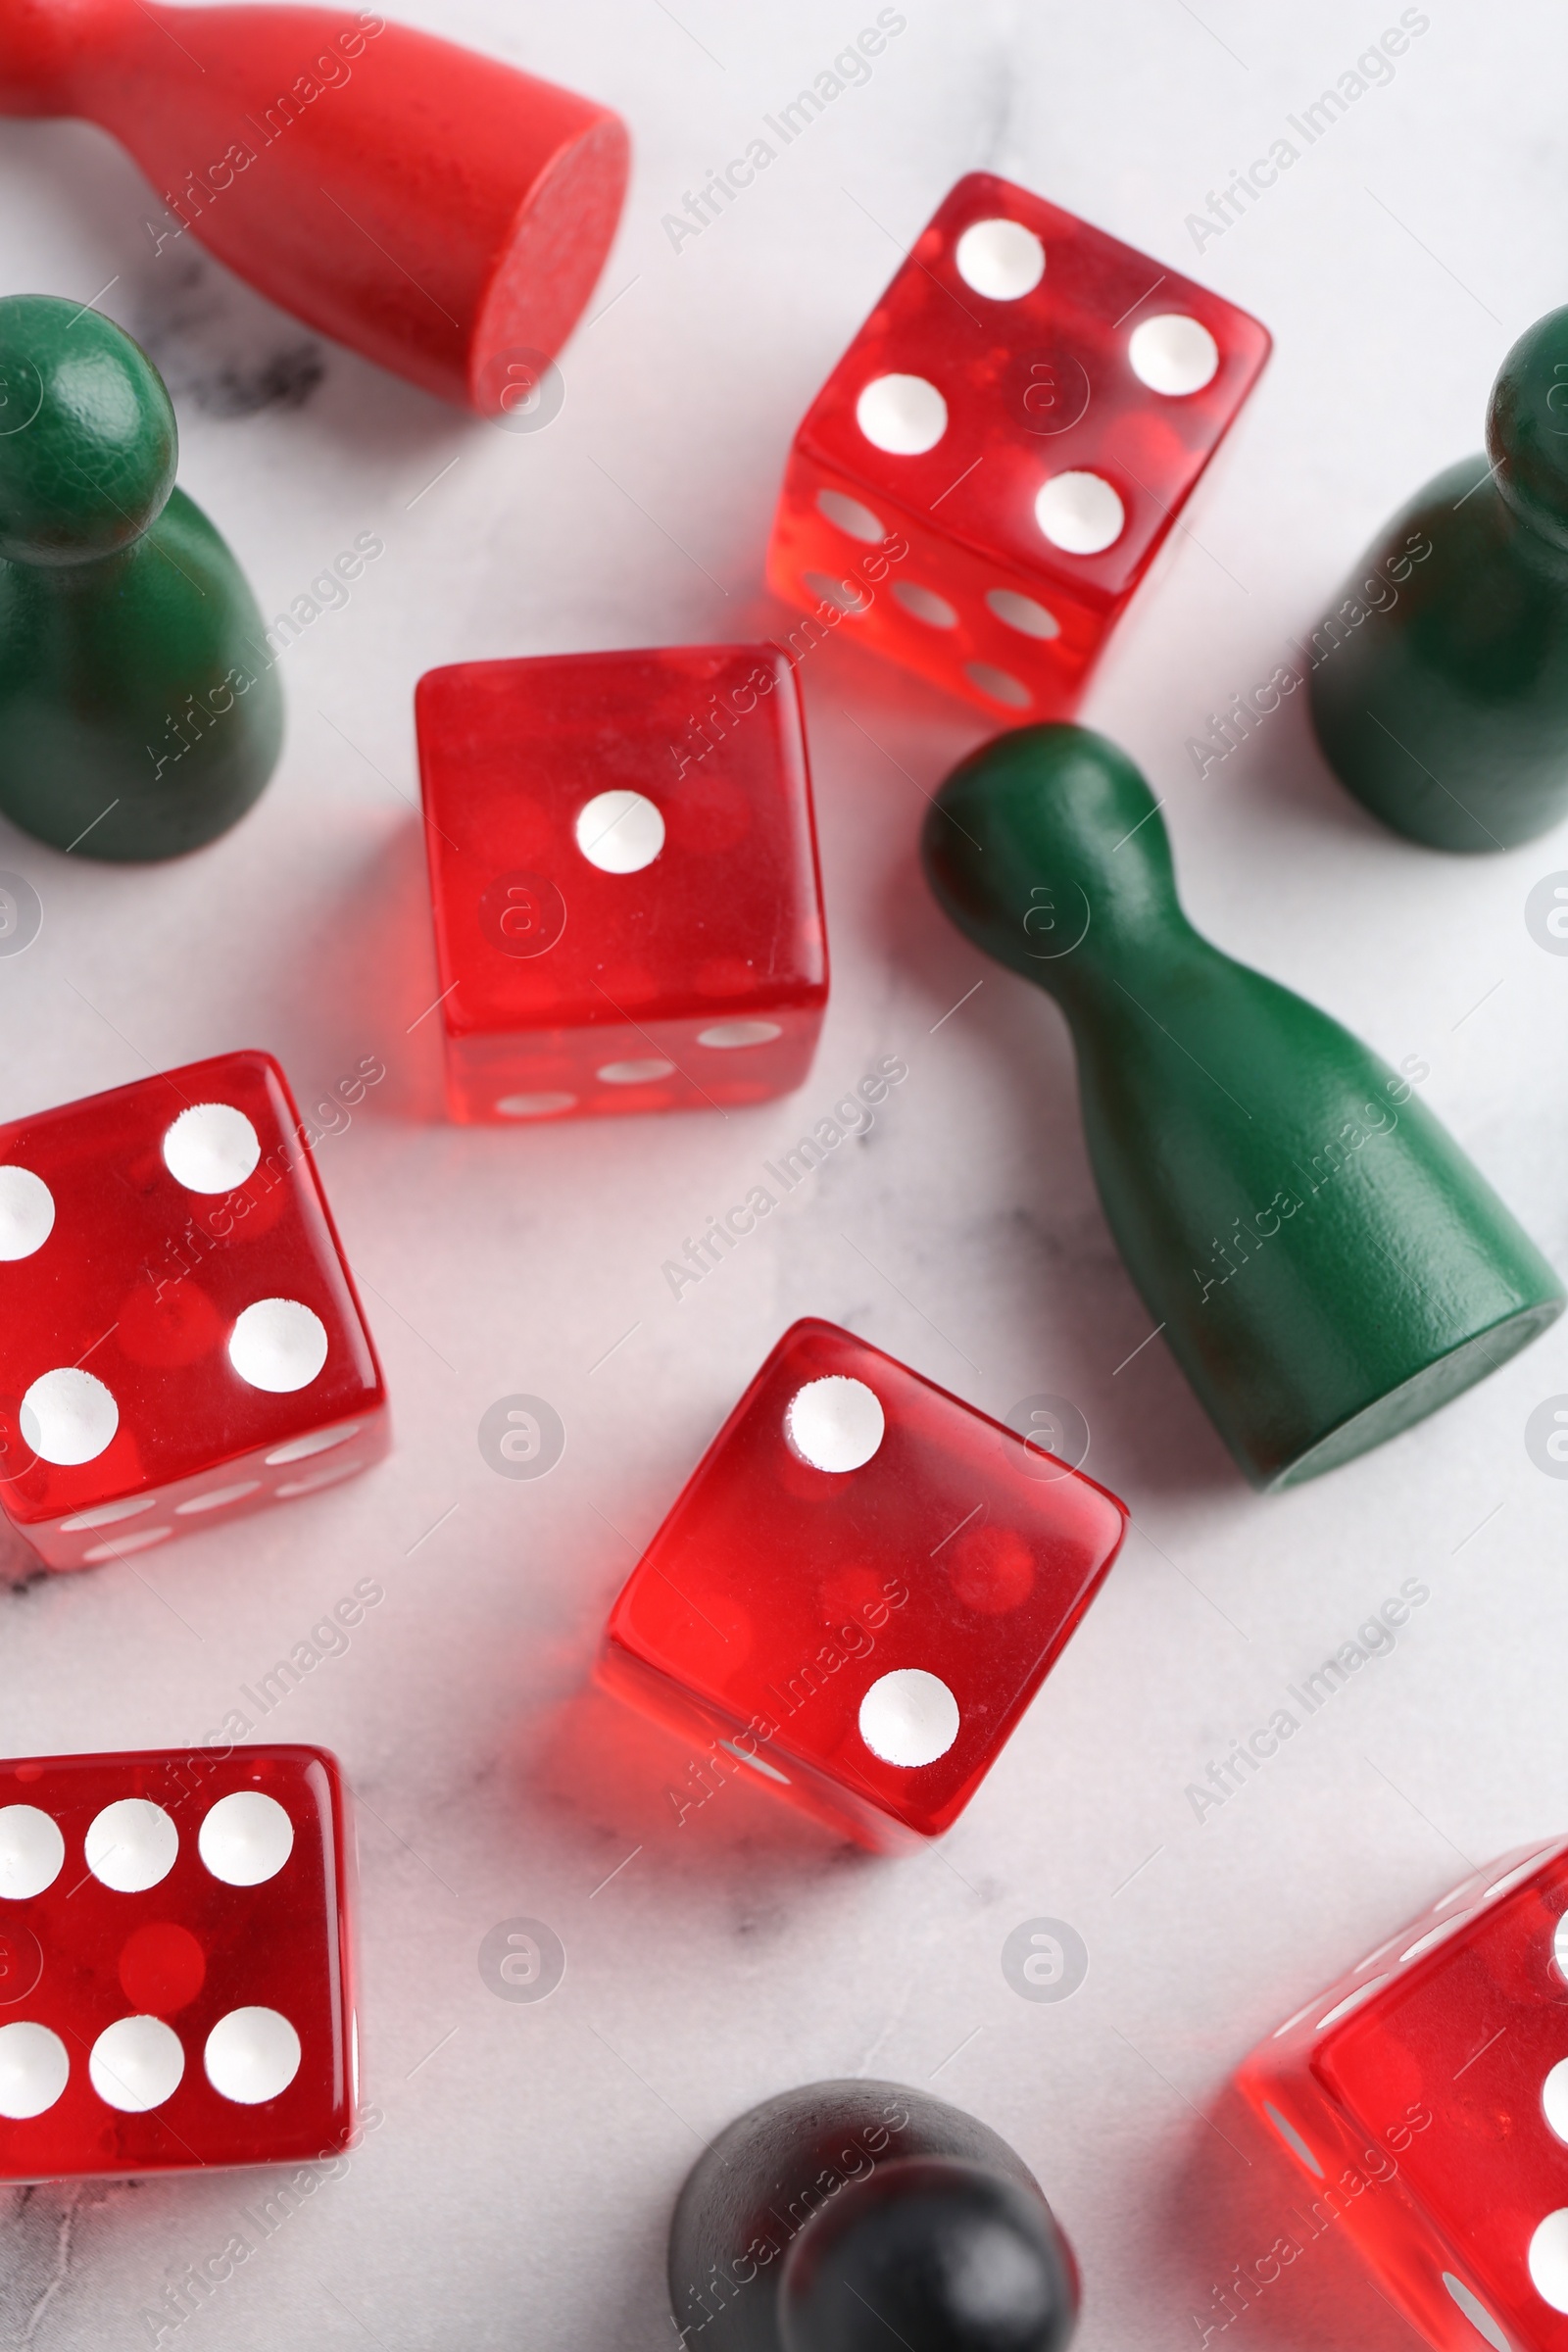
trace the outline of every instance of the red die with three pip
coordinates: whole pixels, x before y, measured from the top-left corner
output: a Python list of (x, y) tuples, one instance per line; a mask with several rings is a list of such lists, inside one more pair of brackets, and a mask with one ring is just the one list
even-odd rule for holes
[[(823, 1321), (802, 1320), (785, 1334), (717, 1435), (616, 1600), (599, 1662), (600, 1680), (687, 1740), (702, 1740), (721, 1772), (747, 1766), (779, 1794), (872, 1848), (905, 1849), (947, 1829), (969, 1802), (1107, 1573), (1125, 1531), (1124, 1507), (1105, 1491), (868, 1344)], [(695, 1784), (675, 1804), (700, 1801)]]
[(69, 1570), (120, 1557), (226, 1517), (318, 1490), (376, 1459), (389, 1444), (384, 1385), (297, 1110), (278, 1066), (266, 1053), (238, 1052), (187, 1066), (0, 1127), (0, 1506), (49, 1566)]
[(345, 1801), (335, 1758), (307, 1745), (54, 1757), (0, 1765), (0, 2179), (9, 2181), (202, 2169), (326, 2157), (352, 2141), (357, 2116), (357, 2042), (350, 1967)]
[(421, 677), (416, 704), (452, 1116), (497, 1122), (754, 1102), (800, 1086), (810, 1063), (828, 992), (827, 960), (806, 742), (791, 662), (770, 645), (603, 653), (460, 664)]
[(1439, 2352), (1568, 2352), (1568, 1840), (1522, 1847), (1469, 1877), (1299, 2011), (1247, 2059), (1238, 2085), (1302, 2176), (1313, 2230), (1342, 2219), (1386, 2295)]
[(1024, 189), (988, 173), (972, 173), (952, 189), (807, 415), (791, 451), (768, 560), (769, 582), (781, 597), (813, 612), (835, 605), (867, 646), (985, 709), (1054, 719), (1074, 710), (1101, 649), (1253, 385), (1270, 349), (1266, 329), (1236, 307)]

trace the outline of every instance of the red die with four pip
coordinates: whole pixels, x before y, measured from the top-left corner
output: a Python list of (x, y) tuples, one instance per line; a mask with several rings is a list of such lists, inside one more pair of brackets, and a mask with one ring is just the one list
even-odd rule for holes
[(0, 1127), (0, 1506), (51, 1568), (77, 1568), (123, 1556), (199, 1527), (333, 1484), (386, 1451), (389, 1422), (383, 1382), (296, 1107), (277, 1064), (265, 1053), (241, 1052), (196, 1063)]
[(825, 1322), (803, 1320), (787, 1331), (719, 1432), (615, 1602), (599, 1663), (600, 1680), (686, 1739), (703, 1740), (723, 1770), (749, 1766), (765, 1786), (868, 1846), (896, 1851), (947, 1830), (972, 1797), (1105, 1576), (1124, 1534), (1126, 1511), (1107, 1492), (866, 1343)]
[(350, 1966), (345, 1801), (335, 1758), (308, 1745), (54, 1757), (0, 1765), (0, 2179), (9, 2181), (202, 2169), (325, 2157), (351, 2143), (357, 2116), (357, 2040)]
[(602, 653), (459, 664), (425, 674), (416, 700), (451, 1113), (458, 1120), (499, 1122), (753, 1102), (800, 1086), (811, 1060), (828, 993), (827, 959), (807, 753), (798, 692), (789, 659), (770, 645)]
[(1342, 2219), (1387, 2296), (1439, 2352), (1568, 2352), (1568, 1840), (1523, 1847), (1465, 1880), (1290, 2019), (1245, 2062), (1238, 2085), (1298, 2169), (1313, 2230)]
[(1014, 184), (987, 173), (969, 174), (950, 192), (807, 415), (790, 455), (767, 565), (775, 592), (813, 612), (835, 604), (867, 646), (989, 710), (1060, 718), (1074, 710), (1100, 651), (1255, 381), (1270, 349), (1267, 330), (1230, 303)]

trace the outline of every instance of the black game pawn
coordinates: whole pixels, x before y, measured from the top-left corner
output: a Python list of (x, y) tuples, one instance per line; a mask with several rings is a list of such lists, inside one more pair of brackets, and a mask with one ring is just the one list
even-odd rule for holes
[(839, 2080), (797, 2088), (757, 2106), (727, 2129), (692, 2170), (677, 2201), (669, 2245), (669, 2283), (681, 2344), (708, 2352), (882, 2352), (901, 2343), (907, 2352), (1064, 2352), (1077, 2323), (1078, 2278), (1071, 2252), (1030, 2172), (1004, 2139), (975, 2119), (930, 2096), (888, 2082)]

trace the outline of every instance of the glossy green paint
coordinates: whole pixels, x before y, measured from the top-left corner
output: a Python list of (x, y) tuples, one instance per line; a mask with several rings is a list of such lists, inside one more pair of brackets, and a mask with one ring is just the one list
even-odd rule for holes
[(174, 416), (160, 376), (136, 344), (104, 316), (48, 296), (0, 299), (0, 810), (35, 837), (84, 856), (127, 861), (166, 858), (202, 846), (232, 826), (263, 791), (281, 749), (282, 702), (257, 608), (233, 555), (200, 510), (173, 485), (177, 449)]
[(1568, 811), (1568, 308), (1541, 319), (1509, 351), (1492, 393), (1487, 425), (1487, 451), (1441, 473), (1397, 514), (1367, 553), (1315, 633), (1310, 701), (1319, 742), (1342, 782), (1376, 815), (1399, 833), (1445, 851), (1487, 852), (1516, 846), (1550, 828)]
[(1074, 725), (1044, 725), (1004, 735), (960, 765), (944, 786), (925, 826), (925, 868), (942, 906), (979, 948), (1058, 999), (1073, 1033), (1088, 1147), (1109, 1227), (1152, 1316), (1244, 1471), (1260, 1488), (1293, 1484), (1340, 1464), (1393, 1436), (1494, 1369), (1555, 1319), (1565, 1300), (1554, 1271), (1412, 1088), (1333, 1019), (1196, 934), (1177, 902), (1168, 838), (1145, 780), (1111, 742)]

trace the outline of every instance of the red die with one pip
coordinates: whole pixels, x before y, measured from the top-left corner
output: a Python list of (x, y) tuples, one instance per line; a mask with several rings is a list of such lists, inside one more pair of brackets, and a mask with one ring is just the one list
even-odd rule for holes
[(1521, 1847), (1465, 1880), (1297, 2013), (1250, 2056), (1238, 2085), (1298, 2169), (1301, 2216), (1313, 2231), (1343, 2221), (1387, 2296), (1439, 2352), (1568, 2352), (1568, 1840)]
[(0, 1128), (0, 1506), (50, 1567), (87, 1567), (336, 1482), (386, 1451), (388, 1419), (383, 1382), (294, 1102), (276, 1063), (265, 1053), (241, 1052), (199, 1062)]
[(990, 711), (1063, 718), (1075, 710), (1102, 645), (1252, 387), (1270, 349), (1267, 330), (1240, 309), (1018, 186), (987, 173), (972, 173), (953, 188), (809, 410), (795, 438), (775, 521), (767, 573), (777, 594), (814, 613), (835, 605), (867, 646)]
[(498, 1122), (753, 1102), (800, 1086), (811, 1060), (828, 991), (827, 960), (806, 743), (791, 662), (770, 645), (603, 653), (460, 664), (426, 673), (416, 700), (451, 1113), (458, 1120)]
[(702, 1740), (723, 1771), (746, 1766), (780, 1795), (873, 1848), (905, 1849), (949, 1828), (972, 1797), (1105, 1576), (1125, 1532), (1124, 1507), (1102, 1489), (864, 1342), (825, 1322), (802, 1320), (785, 1334), (708, 1450), (615, 1603), (599, 1663), (600, 1680), (686, 1739)]
[(21, 2181), (318, 2159), (350, 2144), (357, 2117), (357, 2043), (350, 1965), (345, 1804), (337, 1763), (327, 1752), (303, 1745), (47, 1758), (0, 1765), (0, 2180)]

